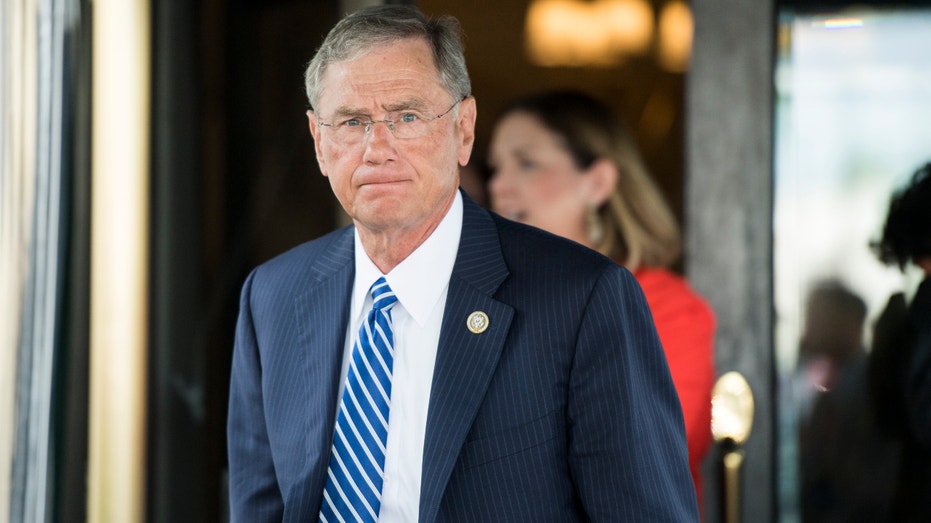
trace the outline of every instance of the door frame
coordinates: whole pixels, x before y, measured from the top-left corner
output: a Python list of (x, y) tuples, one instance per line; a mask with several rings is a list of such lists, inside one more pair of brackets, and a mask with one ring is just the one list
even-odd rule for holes
[[(755, 408), (752, 433), (743, 448), (746, 454), (742, 471), (742, 521), (775, 521), (777, 517), (775, 450), (776, 446), (775, 375), (773, 346), (773, 285), (772, 262), (773, 230), (773, 83), (775, 8), (773, 0), (697, 0), (691, 4), (696, 28), (687, 92), (685, 212), (687, 261), (686, 272), (695, 289), (707, 298), (717, 315), (715, 360), (718, 376), (731, 370), (743, 374), (753, 391)], [(716, 463), (721, 454), (713, 452), (705, 465), (706, 483), (704, 507), (706, 521), (721, 521), (721, 482)]]

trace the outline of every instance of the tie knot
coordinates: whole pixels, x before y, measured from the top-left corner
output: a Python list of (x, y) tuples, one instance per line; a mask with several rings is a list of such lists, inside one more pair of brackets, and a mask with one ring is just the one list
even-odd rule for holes
[(380, 277), (373, 285), (371, 288), (371, 292), (374, 301), (373, 305), (373, 309), (388, 310), (396, 304), (398, 300), (394, 293), (387, 283), (384, 277)]

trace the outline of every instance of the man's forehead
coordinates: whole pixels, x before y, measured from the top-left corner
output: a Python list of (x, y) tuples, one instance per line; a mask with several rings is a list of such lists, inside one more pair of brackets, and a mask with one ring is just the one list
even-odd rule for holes
[(412, 70), (387, 71), (382, 74), (365, 70), (357, 74), (351, 74), (351, 71), (334, 69), (327, 74), (321, 84), (321, 92), (316, 109), (322, 111), (342, 111), (352, 108), (373, 110), (378, 109), (389, 111), (404, 109), (434, 109), (433, 104), (444, 103), (449, 96), (435, 73)]
[(415, 86), (407, 87), (400, 86), (382, 89), (376, 88), (368, 89), (325, 89), (322, 93), (316, 110), (330, 114), (368, 114), (374, 111), (394, 112), (404, 110), (432, 111), (437, 109), (436, 105), (445, 103), (450, 96), (439, 85), (429, 86), (420, 83), (420, 89)]

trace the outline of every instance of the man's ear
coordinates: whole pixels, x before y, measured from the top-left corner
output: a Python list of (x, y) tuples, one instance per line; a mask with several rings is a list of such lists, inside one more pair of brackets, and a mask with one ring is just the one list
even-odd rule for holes
[(599, 206), (609, 199), (611, 195), (614, 191), (618, 180), (619, 174), (617, 167), (610, 159), (604, 158), (599, 158), (585, 171), (585, 175), (588, 180), (587, 195), (591, 204)]
[(459, 149), (458, 160), (460, 166), (468, 165), (475, 139), (475, 128), (477, 112), (476, 101), (473, 96), (467, 96), (460, 104), (458, 111), (458, 118), (456, 123), (459, 136)]
[(325, 177), (328, 176), (326, 167), (324, 162), (321, 148), (320, 129), (317, 119), (313, 110), (308, 110), (306, 113), (308, 120), (308, 124), (314, 143), (316, 157), (321, 172)]

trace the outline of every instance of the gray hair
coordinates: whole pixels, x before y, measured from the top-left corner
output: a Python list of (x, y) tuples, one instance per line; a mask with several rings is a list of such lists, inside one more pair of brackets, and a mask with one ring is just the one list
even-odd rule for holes
[(441, 84), (457, 101), (471, 95), (471, 85), (465, 61), (460, 25), (456, 18), (447, 15), (429, 19), (415, 7), (399, 5), (379, 5), (357, 11), (345, 17), (333, 27), (305, 70), (305, 90), (311, 108), (315, 108), (320, 96), (320, 84), (327, 67), (332, 63), (356, 58), (379, 46), (410, 38), (422, 38), (430, 45)]

